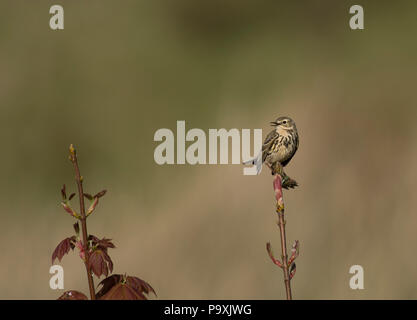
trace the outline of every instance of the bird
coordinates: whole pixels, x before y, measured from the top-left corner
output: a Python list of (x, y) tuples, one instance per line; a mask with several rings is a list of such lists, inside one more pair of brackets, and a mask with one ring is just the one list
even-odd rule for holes
[(284, 168), (292, 159), (299, 147), (299, 137), (295, 122), (289, 116), (282, 116), (271, 122), (270, 123), (274, 128), (266, 137), (263, 143), (262, 148), (257, 157), (243, 162), (246, 165), (256, 165), (257, 174), (260, 174), (262, 169), (262, 164), (265, 163), (273, 171), (271, 172), (274, 176), (277, 162)]

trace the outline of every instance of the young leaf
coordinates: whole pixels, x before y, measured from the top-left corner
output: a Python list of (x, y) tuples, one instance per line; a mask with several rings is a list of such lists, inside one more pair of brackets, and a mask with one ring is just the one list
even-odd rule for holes
[(97, 298), (103, 300), (147, 300), (146, 294), (147, 295), (152, 292), (156, 296), (154, 289), (146, 282), (136, 277), (124, 276), (119, 274), (115, 274), (105, 279), (98, 284), (103, 286), (96, 296)]
[(152, 292), (156, 297), (156, 293), (150, 284), (139, 278), (138, 277), (128, 276), (126, 279), (126, 283), (130, 286), (137, 292), (141, 292), (147, 294), (151, 293)]
[(76, 212), (66, 203), (65, 202), (61, 202), (61, 204), (65, 211), (69, 213), (71, 216), (76, 217), (78, 216)]
[(61, 190), (61, 193), (63, 200), (66, 200), (66, 188), (65, 184), (64, 184)]
[(93, 201), (93, 199), (92, 195), (87, 193), (83, 193), (84, 197), (91, 201), (92, 199)]
[(115, 248), (115, 246), (111, 241), (111, 239), (104, 238), (100, 240), (100, 239), (93, 235), (88, 236), (88, 240), (92, 242), (92, 245), (107, 252), (107, 248)]
[(75, 231), (76, 235), (79, 235), (79, 231), (80, 231), (78, 220), (73, 226), (73, 227)]
[(270, 258), (273, 262), (273, 263), (282, 268), (283, 267), (281, 262), (277, 259), (274, 256), (272, 250), (271, 244), (268, 242), (266, 245), (266, 247), (268, 254)]
[(114, 274), (102, 280), (98, 285), (99, 286), (101, 285), (102, 287), (98, 293), (96, 295), (97, 298), (99, 298), (105, 294), (114, 286), (118, 283), (123, 281), (124, 276), (119, 274)]
[(103, 190), (101, 191), (95, 195), (94, 194), (94, 198), (101, 198), (102, 197), (106, 194), (107, 190)]
[(98, 278), (102, 275), (108, 276), (110, 270), (110, 274), (113, 270), (113, 264), (111, 259), (105, 250), (97, 249), (90, 254), (89, 259), (89, 265), (91, 272), (93, 272)]
[(290, 266), (299, 255), (299, 242), (300, 241), (296, 240), (293, 245), (291, 251), (292, 253), (288, 261), (288, 266)]
[(79, 291), (71, 290), (63, 293), (57, 300), (88, 300), (87, 296)]
[(290, 274), (289, 276), (291, 281), (292, 277), (293, 278), (296, 272), (296, 264), (293, 262), (290, 267), (290, 272), (289, 270)]
[(76, 239), (75, 236), (72, 236), (61, 241), (58, 245), (54, 251), (52, 255), (52, 265), (54, 262), (57, 257), (59, 261), (61, 261), (64, 255), (68, 253), (69, 251), (74, 249), (75, 246), (74, 243)]

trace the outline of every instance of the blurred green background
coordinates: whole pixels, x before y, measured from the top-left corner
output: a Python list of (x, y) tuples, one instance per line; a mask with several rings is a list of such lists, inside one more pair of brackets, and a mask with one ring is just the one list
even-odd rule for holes
[[(60, 240), (72, 234), (72, 219), (60, 207), (60, 188), (64, 182), (70, 191), (75, 191), (73, 168), (67, 158), (69, 143), (76, 145), (87, 192), (93, 193), (105, 188), (109, 191), (89, 220), (89, 233), (112, 238), (118, 248), (109, 252), (115, 263), (115, 272), (133, 274), (151, 283), (161, 299), (281, 299), (285, 297), (282, 272), (269, 261), (264, 244), (270, 240), (278, 256), (279, 244), (271, 176), (265, 169), (260, 176), (243, 176), (241, 165), (157, 165), (153, 159), (155, 130), (162, 128), (176, 129), (176, 120), (186, 120), (186, 128), (263, 128), (266, 135), (271, 119), (287, 114), (296, 121), (301, 139), (299, 151), (286, 171), (300, 183), (299, 189), (285, 192), (288, 243), (300, 239), (301, 253), (297, 261), (297, 274), (292, 282), (294, 299), (417, 299), (417, 247), (415, 194), (417, 175), (416, 124), (417, 32), (416, 1), (359, 1), (365, 12), (365, 30), (351, 31), (349, 25), (351, 1), (191, 1), (43, 1), (3, 0), (0, 4), (0, 50), (1, 228), (0, 299), (54, 299), (63, 293), (49, 289), (51, 253)], [(64, 257), (65, 288), (88, 292), (85, 270), (76, 253)], [(55, 3), (65, 6), (65, 31), (49, 30), (49, 7)], [(355, 264), (364, 266), (365, 291), (349, 289), (349, 267)]]

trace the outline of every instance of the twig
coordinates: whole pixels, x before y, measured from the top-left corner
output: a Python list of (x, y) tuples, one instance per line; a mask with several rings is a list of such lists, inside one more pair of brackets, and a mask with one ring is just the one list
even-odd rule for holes
[[(108, 192), (104, 189), (93, 196), (88, 193), (84, 193), (83, 186), (83, 178), (80, 173), (76, 151), (73, 145), (70, 145), (69, 151), (70, 151), (69, 159), (73, 163), (78, 190), (80, 209), (80, 214), (73, 209), (70, 202), (77, 193), (71, 193), (67, 198), (65, 183), (61, 190), (62, 200), (61, 204), (64, 210), (74, 218), (81, 221), (82, 229), (82, 233), (80, 236), (80, 225), (78, 221), (73, 225), (75, 234), (62, 240), (57, 246), (52, 254), (52, 265), (57, 258), (61, 263), (61, 259), (72, 250), (77, 249), (86, 269), (91, 300), (147, 300), (150, 293), (156, 294), (151, 285), (138, 277), (124, 274), (112, 274), (113, 270), (113, 262), (108, 253), (108, 249), (115, 248), (115, 246), (111, 239), (105, 237), (101, 239), (87, 232), (87, 218), (95, 211), (100, 199)], [(58, 299), (61, 300), (88, 300), (87, 296), (82, 292), (75, 290), (70, 290), (63, 293)], [(106, 278), (99, 283), (100, 289), (96, 294), (94, 288), (93, 274), (99, 279), (103, 274)], [(90, 201), (90, 206), (86, 210), (84, 198)]]
[(89, 251), (88, 237), (87, 228), (85, 208), (84, 200), (83, 185), (83, 179), (80, 173), (75, 147), (71, 144), (69, 149), (70, 151), (70, 159), (74, 166), (75, 171), (76, 175), (76, 180), (78, 188), (78, 192), (80, 205), (80, 213), (81, 217), (80, 218), (82, 227), (83, 247), (85, 254), (85, 259), (84, 263), (86, 268), (87, 275), (91, 300), (96, 300), (95, 294), (94, 283), (92, 275), (90, 268), (89, 259), (90, 256)]
[(282, 176), (288, 179), (288, 178), (283, 171), (281, 166), (275, 172), (273, 184), (275, 195), (276, 201), (276, 211), (278, 215), (278, 226), (280, 230), (281, 250), (281, 256), (282, 262), (274, 258), (271, 247), (270, 243), (267, 243), (267, 250), (270, 257), (274, 264), (283, 269), (284, 277), (284, 281), (286, 292), (287, 300), (292, 300), (291, 284), (290, 282), (294, 275), (296, 270), (296, 267), (294, 261), (298, 256), (299, 250), (299, 243), (297, 239), (294, 244), (292, 248), (292, 253), (289, 259), (287, 253), (286, 237), (285, 224), (286, 224), (284, 212), (284, 208), (283, 193), (282, 189), (284, 184)]
[(278, 174), (276, 174), (273, 183), (277, 201), (277, 206), (276, 210), (279, 219), (278, 224), (280, 231), (281, 247), (282, 267), (284, 274), (284, 284), (285, 282), (287, 300), (292, 300), (291, 286), (290, 281), (289, 275), (288, 260), (286, 243), (286, 239), (285, 224), (286, 222), (284, 218), (284, 207), (282, 189), (282, 177)]

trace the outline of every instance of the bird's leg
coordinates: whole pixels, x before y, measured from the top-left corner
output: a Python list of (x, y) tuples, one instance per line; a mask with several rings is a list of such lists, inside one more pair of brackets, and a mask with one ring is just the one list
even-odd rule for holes
[(271, 170), (272, 175), (278, 174), (281, 176), (282, 180), (282, 188), (287, 189), (291, 188), (295, 188), (297, 185), (298, 187), (298, 183), (287, 175), (284, 171), (282, 166), (280, 162), (276, 161), (273, 165), (269, 166)]
[(276, 161), (272, 166), (271, 171), (272, 169), (272, 174), (274, 175), (279, 174), (283, 179), (284, 177), (285, 176), (286, 176), (283, 170), (283, 168), (280, 162), (278, 161)]

